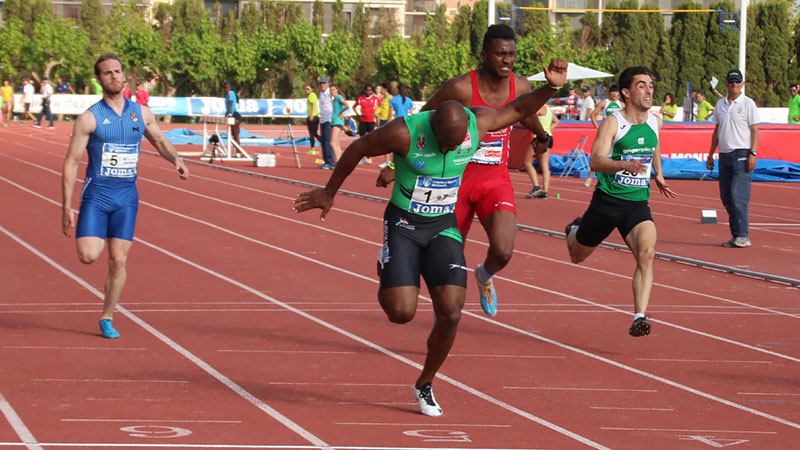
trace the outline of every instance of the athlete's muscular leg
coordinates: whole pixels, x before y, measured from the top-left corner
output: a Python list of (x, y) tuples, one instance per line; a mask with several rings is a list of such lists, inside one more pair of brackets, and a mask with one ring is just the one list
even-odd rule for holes
[[(418, 301), (419, 287), (413, 286), (403, 286), (381, 289), (379, 290), (378, 295), (379, 303), (390, 321), (394, 323), (403, 324), (412, 320), (415, 315)], [(378, 269), (380, 274), (380, 265)]]
[(97, 237), (77, 237), (76, 242), (77, 254), (80, 261), (85, 264), (90, 264), (97, 260), (103, 251), (105, 243), (104, 239)]
[(656, 227), (654, 222), (648, 220), (637, 224), (625, 238), (626, 243), (631, 250), (636, 260), (636, 267), (632, 281), (633, 288), (635, 313), (645, 313), (648, 305), (653, 282), (653, 266), (657, 236)]
[(126, 281), (126, 259), (132, 245), (132, 241), (114, 238), (109, 238), (108, 248), (109, 258), (109, 272), (105, 284), (104, 295), (104, 308), (100, 319), (112, 319), (113, 313), (119, 301), (120, 296)]
[(457, 328), (461, 315), (461, 311), (465, 302), (466, 289), (460, 286), (452, 285), (442, 285), (430, 289), (431, 296), (435, 314), (435, 323), (427, 342), (427, 353), (423, 369), (416, 383), (417, 388), (432, 380), (447, 357), (456, 337)]
[(576, 238), (578, 227), (573, 227), (567, 237), (566, 241), (570, 256), (571, 262), (578, 264), (587, 259), (593, 252), (596, 247), (590, 247), (582, 245)]
[(492, 213), (483, 219), (482, 224), (488, 236), (489, 242), (489, 247), (487, 252), (487, 256), (483, 264), (484, 269), (490, 274), (495, 274), (504, 268), (512, 258), (516, 227), (516, 219), (513, 212), (506, 210), (499, 210)]

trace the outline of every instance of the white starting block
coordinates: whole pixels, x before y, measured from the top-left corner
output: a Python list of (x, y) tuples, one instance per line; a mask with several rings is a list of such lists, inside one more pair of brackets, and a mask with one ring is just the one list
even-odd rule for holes
[(276, 167), (276, 155), (269, 153), (261, 153), (259, 154), (254, 154), (253, 158), (255, 167)]
[(701, 224), (716, 224), (717, 222), (717, 215), (716, 210), (702, 210), (701, 215)]

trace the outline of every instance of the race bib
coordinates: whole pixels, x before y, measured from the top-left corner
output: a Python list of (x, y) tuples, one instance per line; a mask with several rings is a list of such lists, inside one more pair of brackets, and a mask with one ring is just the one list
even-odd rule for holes
[(440, 178), (418, 176), (416, 180), (415, 185), (409, 205), (408, 211), (420, 214), (444, 214), (453, 212), (457, 199), (457, 195), (460, 184), (460, 177)]
[(624, 170), (616, 173), (614, 177), (614, 182), (622, 186), (648, 188), (650, 184), (650, 177), (652, 161), (652, 155), (623, 155), (621, 160), (640, 160), (645, 170), (637, 174), (633, 174)]
[(471, 161), (480, 164), (490, 164), (495, 165), (500, 164), (502, 160), (504, 139), (500, 139), (490, 142), (485, 142), (481, 141), (476, 151), (473, 156)]
[(126, 144), (104, 143), (102, 150), (101, 175), (106, 177), (123, 178), (130, 178), (136, 176), (139, 153), (139, 144)]

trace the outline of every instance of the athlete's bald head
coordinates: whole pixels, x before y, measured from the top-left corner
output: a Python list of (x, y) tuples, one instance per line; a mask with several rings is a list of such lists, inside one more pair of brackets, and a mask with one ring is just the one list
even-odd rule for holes
[(431, 115), (431, 125), (439, 143), (440, 149), (444, 152), (453, 150), (459, 146), (464, 140), (467, 133), (469, 118), (463, 106), (459, 102), (452, 100), (448, 100), (439, 104), (434, 114)]

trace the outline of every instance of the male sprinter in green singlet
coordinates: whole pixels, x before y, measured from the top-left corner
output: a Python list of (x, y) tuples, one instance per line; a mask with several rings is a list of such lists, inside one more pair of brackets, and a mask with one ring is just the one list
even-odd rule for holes
[(637, 261), (633, 278), (634, 320), (628, 332), (632, 337), (644, 336), (650, 334), (650, 325), (646, 313), (653, 281), (653, 265), (657, 235), (648, 202), (650, 195), (650, 176), (652, 171), (659, 190), (667, 197), (677, 197), (665, 182), (661, 168), (659, 139), (658, 135), (661, 125), (661, 119), (649, 113), (654, 89), (652, 72), (645, 66), (635, 66), (624, 70), (620, 76), (619, 83), (626, 107), (603, 120), (592, 148), (590, 163), (591, 169), (597, 172), (598, 182), (588, 209), (582, 217), (577, 218), (566, 227), (567, 243), (572, 263), (583, 262), (616, 227)]
[(396, 170), (396, 180), (390, 202), (384, 213), (384, 242), (379, 262), (380, 279), (379, 302), (391, 322), (403, 324), (412, 320), (416, 312), (421, 274), (428, 286), (435, 314), (435, 323), (427, 342), (428, 350), (422, 371), (413, 388), (422, 413), (431, 416), (442, 415), (442, 410), (434, 399), (431, 383), (452, 347), (465, 298), (466, 286), (466, 270), (461, 236), (458, 230), (454, 211), (462, 175), (485, 133), (501, 129), (535, 113), (566, 80), (566, 62), (554, 59), (545, 70), (549, 85), (528, 93), (497, 109), (482, 107), (465, 108), (457, 101), (444, 101), (435, 110), (397, 119), (352, 143), (341, 157), (325, 188), (298, 194), (294, 209), (298, 212), (320, 207), (323, 221), (332, 206), (336, 192), (361, 159), (393, 153)]

